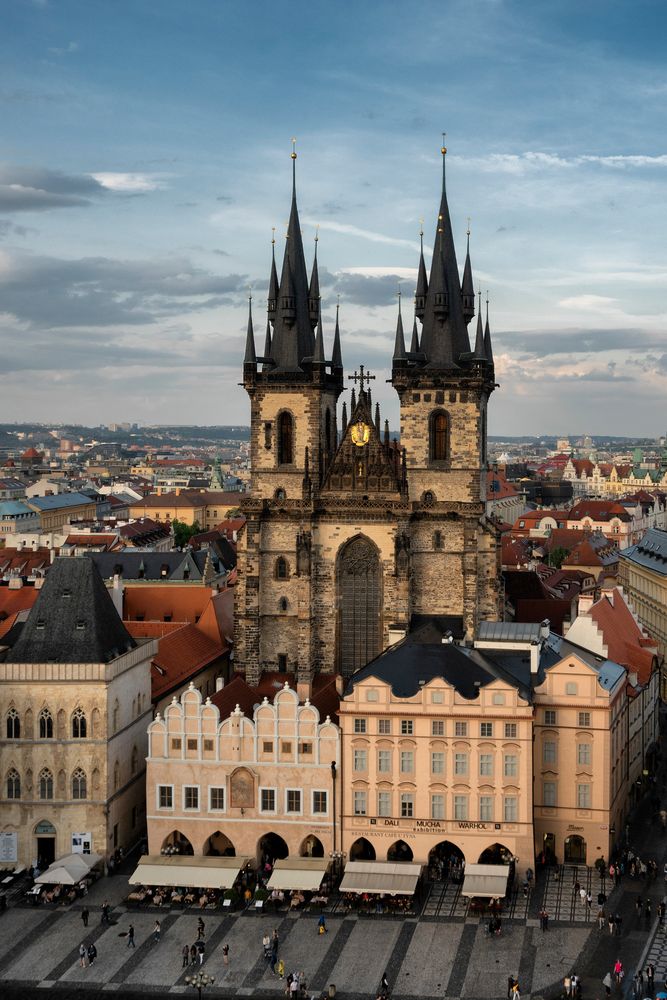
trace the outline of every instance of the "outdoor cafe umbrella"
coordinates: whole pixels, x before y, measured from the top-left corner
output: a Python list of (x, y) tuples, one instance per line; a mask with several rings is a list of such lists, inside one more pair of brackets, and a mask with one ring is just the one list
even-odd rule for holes
[(35, 884), (53, 884), (74, 885), (80, 880), (80, 875), (74, 876), (64, 867), (54, 867), (39, 875), (35, 880)]

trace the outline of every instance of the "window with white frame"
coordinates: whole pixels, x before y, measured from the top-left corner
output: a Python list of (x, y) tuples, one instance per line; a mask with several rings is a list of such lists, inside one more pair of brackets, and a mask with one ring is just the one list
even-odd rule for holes
[(357, 772), (365, 772), (367, 769), (367, 751), (364, 749), (359, 749), (355, 748), (353, 752), (353, 770)]
[(454, 760), (454, 771), (455, 775), (468, 775), (468, 753), (464, 752), (456, 752)]
[(587, 783), (579, 783), (577, 786), (577, 807), (580, 809), (589, 809), (591, 806), (591, 786)]
[(514, 754), (504, 754), (504, 777), (518, 777), (518, 757)]
[(577, 743), (577, 761), (578, 765), (591, 765), (591, 752), (592, 748), (590, 743)]
[(158, 793), (158, 808), (163, 809), (173, 809), (173, 786), (169, 785), (158, 785), (157, 789)]
[(367, 722), (366, 718), (354, 718), (354, 734), (365, 734), (367, 731)]
[(391, 735), (391, 719), (378, 719), (378, 735)]
[(493, 776), (493, 754), (489, 753), (481, 753), (479, 760), (479, 770), (480, 776)]
[(493, 722), (480, 722), (480, 738), (493, 738)]
[(493, 821), (493, 795), (481, 795), (479, 799), (479, 809), (480, 821), (487, 822)]
[(444, 774), (445, 768), (445, 753), (441, 751), (435, 751), (431, 753), (431, 773), (440, 775)]
[(544, 721), (545, 725), (550, 726), (555, 726), (557, 723), (557, 715), (556, 710), (545, 709), (544, 714)]
[(504, 822), (513, 823), (517, 822), (518, 816), (518, 800), (516, 796), (505, 796), (503, 806)]
[(378, 773), (391, 773), (391, 750), (378, 750)]
[(413, 735), (414, 729), (414, 724), (413, 720), (409, 719), (402, 719), (400, 722), (400, 729), (401, 735)]
[(468, 726), (467, 722), (463, 721), (456, 721), (455, 724), (455, 737), (467, 737), (468, 733)]
[(468, 820), (468, 795), (454, 795), (454, 818), (457, 820)]
[(444, 691), (431, 691), (431, 704), (444, 704)]
[(504, 728), (504, 734), (506, 739), (511, 739), (517, 737), (517, 723), (505, 723)]
[(591, 713), (586, 711), (587, 712), (578, 712), (578, 726), (583, 727), (589, 728), (591, 724)]
[(556, 807), (557, 803), (557, 782), (550, 780), (543, 781), (543, 803), (545, 807)]
[(213, 811), (221, 811), (225, 809), (225, 788), (221, 786), (209, 787), (209, 808)]
[(354, 793), (353, 801), (354, 805), (354, 815), (361, 816), (366, 815), (367, 811), (367, 794), (365, 790), (360, 790), (356, 789)]
[(445, 798), (444, 794), (438, 793), (431, 794), (431, 819), (443, 820), (445, 817)]
[(184, 786), (183, 791), (183, 807), (187, 810), (199, 810), (199, 786)]
[(412, 773), (414, 769), (414, 752), (402, 750), (400, 753), (400, 772), (404, 774), (407, 773)]
[(444, 720), (432, 720), (431, 725), (431, 736), (445, 736), (445, 725)]
[(391, 816), (391, 791), (379, 791), (377, 795), (377, 813), (379, 817), (387, 817)]
[(414, 797), (413, 793), (401, 793), (401, 817), (406, 818), (412, 818), (414, 814)]
[(312, 810), (313, 814), (326, 814), (328, 810), (327, 794), (327, 790), (314, 790), (312, 794)]
[(545, 740), (543, 744), (543, 764), (555, 764), (557, 761), (557, 745), (555, 741), (549, 740)]
[(302, 793), (300, 789), (287, 789), (286, 794), (286, 812), (294, 814), (302, 812)]
[(260, 812), (276, 812), (276, 788), (260, 788)]

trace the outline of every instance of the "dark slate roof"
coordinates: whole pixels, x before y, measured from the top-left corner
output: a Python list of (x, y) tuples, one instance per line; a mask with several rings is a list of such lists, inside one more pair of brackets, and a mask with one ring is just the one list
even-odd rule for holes
[[(206, 562), (209, 550), (189, 551), (151, 552), (125, 550), (115, 553), (87, 553), (86, 557), (94, 561), (103, 579), (108, 580), (119, 574), (126, 579), (165, 580), (184, 580), (199, 581), (203, 579)], [(210, 549), (210, 556), (216, 573), (222, 573), (226, 568), (220, 553)], [(234, 565), (235, 557), (229, 543), (225, 543), (224, 558)]]
[(620, 555), (623, 560), (628, 560), (658, 573), (663, 576), (667, 575), (667, 531), (655, 528), (650, 528), (638, 543), (622, 551)]
[(94, 498), (83, 493), (76, 492), (72, 493), (64, 493), (57, 495), (41, 497), (32, 497), (27, 501), (32, 507), (42, 511), (47, 511), (85, 504), (89, 504), (94, 502)]
[(8, 662), (39, 663), (106, 663), (136, 646), (135, 642), (125, 628), (100, 575), (92, 561), (84, 557), (60, 557), (54, 561), (28, 618), (17, 640), (7, 657)]

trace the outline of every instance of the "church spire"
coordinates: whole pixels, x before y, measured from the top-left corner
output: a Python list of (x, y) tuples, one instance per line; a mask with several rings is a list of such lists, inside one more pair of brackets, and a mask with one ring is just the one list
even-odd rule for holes
[(312, 357), (314, 349), (314, 336), (310, 318), (308, 295), (308, 282), (296, 196), (296, 153), (293, 139), (292, 161), (293, 169), (292, 202), (286, 236), (286, 243), (279, 287), (272, 346), (273, 358), (276, 364), (274, 371), (295, 372), (301, 370), (304, 359)]
[(426, 356), (426, 363), (429, 368), (439, 370), (457, 368), (461, 354), (471, 351), (462, 307), (461, 290), (447, 199), (445, 166), (447, 150), (443, 143), (441, 150), (443, 161), (443, 173), (441, 201), (438, 216), (433, 256), (423, 319), (421, 350)]
[(321, 310), (321, 303), (318, 299), (318, 311), (317, 332), (313, 360), (313, 364), (324, 367), (326, 364), (326, 360), (324, 346), (323, 332)]
[(466, 258), (464, 268), (462, 283), (462, 301), (463, 315), (466, 325), (470, 322), (475, 313), (475, 298), (470, 257), (470, 226), (468, 221)]
[(309, 304), (309, 312), (311, 323), (314, 330), (317, 325), (319, 319), (320, 303), (320, 293), (317, 254), (318, 242), (319, 241), (318, 230), (316, 230), (315, 241), (315, 249), (308, 294)]
[(338, 371), (342, 371), (343, 367), (339, 325), (339, 303), (337, 303), (336, 310), (336, 317), (334, 339), (332, 354), (332, 366), (334, 375)]
[(266, 370), (272, 366), (272, 356), (271, 352), (272, 348), (271, 341), (271, 326), (270, 321), (267, 317), (267, 319), (264, 348), (263, 359), (262, 357), (264, 370)]
[(396, 331), (395, 344), (393, 358), (394, 363), (399, 362), (404, 362), (406, 359), (406, 355), (404, 333), (401, 309), (401, 293), (399, 288), (398, 297), (398, 315)]
[(423, 245), (423, 221), (420, 226), (420, 257), (418, 271), (418, 276), (415, 297), (415, 312), (418, 319), (423, 320), (428, 289), (428, 283), (424, 258)]
[(413, 320), (412, 336), (411, 338), (410, 353), (412, 355), (417, 355), (420, 349), (419, 342), (418, 332), (417, 327), (417, 319), (416, 314)]
[(484, 344), (484, 334), (482, 321), (481, 290), (479, 292), (479, 305), (477, 317), (476, 337), (474, 353), (474, 361), (486, 361), (486, 356)]
[(486, 319), (484, 337), (484, 349), (487, 362), (491, 368), (493, 368), (494, 362), (491, 342), (491, 338), (489, 320), (489, 302), (488, 293), (487, 291), (486, 306)]
[(272, 228), (272, 257), (270, 278), (267, 305), (268, 318), (271, 322), (275, 321), (276, 312), (279, 289), (275, 257), (275, 227)]
[(255, 366), (256, 369), (256, 354), (252, 316), (252, 295), (248, 296), (248, 318), (246, 342), (244, 361), (244, 368)]

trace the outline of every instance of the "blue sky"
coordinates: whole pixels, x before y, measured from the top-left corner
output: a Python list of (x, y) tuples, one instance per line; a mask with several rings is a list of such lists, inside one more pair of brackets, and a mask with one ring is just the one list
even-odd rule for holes
[(0, 164), (0, 419), (209, 423), (249, 422), (249, 406), (239, 381), (250, 286), (260, 343), (273, 227), (280, 256), (289, 207), (291, 135), (297, 136), (299, 202), (307, 256), (318, 224), (326, 339), (330, 348), (336, 297), (340, 295), (344, 361), (349, 371), (361, 361), (375, 370), (382, 408), (397, 427), (398, 408), (388, 378), (395, 326), (397, 284), (401, 280), (407, 323), (415, 277), (421, 217), (430, 247), (439, 199), (441, 130), (447, 130), (449, 200), (461, 267), (469, 215), (474, 283), (488, 293), (498, 379), (489, 420), (490, 433), (606, 433), (656, 435), (667, 431), (667, 208), (667, 66), (663, 57), (667, 10), (663, 2), (473, 0), (429, 2), (214, 2), (210, 0), (15, 0), (4, 7), (0, 39), (2, 139)]

